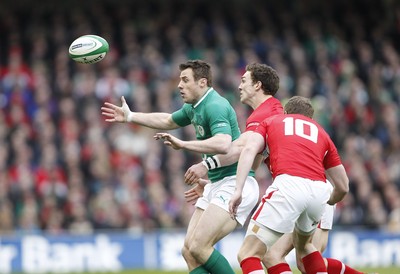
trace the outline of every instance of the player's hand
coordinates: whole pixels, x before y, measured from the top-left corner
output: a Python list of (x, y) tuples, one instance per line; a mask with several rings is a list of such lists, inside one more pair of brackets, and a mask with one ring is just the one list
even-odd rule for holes
[(175, 149), (176, 150), (182, 149), (183, 147), (183, 141), (176, 137), (168, 133), (156, 133), (153, 137), (157, 140), (163, 140), (165, 145), (169, 146)]
[(102, 115), (106, 116), (105, 122), (126, 122), (128, 121), (128, 117), (131, 112), (129, 107), (126, 102), (126, 101), (123, 95), (121, 98), (122, 106), (120, 107), (111, 103), (107, 102), (105, 102), (103, 107), (101, 107)]
[(197, 163), (199, 164), (192, 165), (186, 172), (184, 176), (184, 180), (187, 185), (192, 185), (196, 183), (197, 183), (200, 178), (205, 178), (208, 172), (207, 168), (201, 163)]
[(232, 196), (229, 202), (229, 212), (231, 216), (232, 219), (235, 219), (237, 212), (239, 206), (242, 200), (242, 196), (241, 192), (236, 190)]
[(187, 203), (191, 203), (193, 205), (197, 202), (198, 198), (202, 197), (204, 190), (204, 185), (202, 184), (198, 184), (184, 193), (184, 196)]

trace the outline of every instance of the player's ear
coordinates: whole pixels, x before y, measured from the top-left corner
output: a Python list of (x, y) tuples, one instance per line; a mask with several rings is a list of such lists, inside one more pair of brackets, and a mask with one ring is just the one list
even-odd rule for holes
[(207, 86), (207, 79), (205, 78), (201, 78), (199, 81), (199, 83), (202, 87)]

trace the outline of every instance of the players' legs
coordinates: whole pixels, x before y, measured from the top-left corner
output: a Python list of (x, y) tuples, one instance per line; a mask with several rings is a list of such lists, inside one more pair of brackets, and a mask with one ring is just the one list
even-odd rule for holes
[(305, 272), (309, 274), (323, 273), (327, 273), (326, 266), (321, 254), (315, 247), (312, 243), (312, 239), (313, 233), (309, 234), (306, 232), (300, 231), (297, 227), (293, 233), (293, 243), (296, 250), (296, 256), (301, 258), (304, 266)]
[(262, 261), (265, 267), (268, 268), (274, 265), (282, 263), (286, 263), (285, 258), (290, 251), (294, 248), (293, 243), (292, 233), (286, 233), (275, 242), (269, 250), (269, 251), (264, 257)]
[[(352, 268), (338, 260), (331, 258), (324, 258), (325, 264), (327, 268), (328, 274), (364, 274)], [(328, 242), (329, 230), (327, 229), (317, 229), (312, 241), (315, 247), (322, 253), (326, 248)]]
[[(322, 254), (326, 249), (329, 237), (329, 233), (332, 228), (333, 216), (333, 212), (334, 208), (328, 205), (325, 211), (321, 220), (320, 227), (316, 229), (314, 234), (312, 238), (312, 243), (318, 251)], [(362, 274), (362, 273), (352, 268), (338, 260), (331, 258), (323, 258), (326, 266), (328, 274)], [(304, 267), (303, 263), (300, 256), (296, 253), (297, 266), (300, 271), (304, 274), (306, 273)]]
[(305, 272), (309, 274), (318, 273), (327, 273), (326, 266), (321, 254), (313, 244), (312, 241), (314, 234), (325, 210), (325, 206), (330, 194), (330, 191), (328, 187), (325, 183), (315, 182), (309, 182), (307, 186), (312, 199), (309, 200), (305, 209), (300, 215), (296, 222), (295, 228), (293, 232), (293, 244), (296, 250), (296, 256), (302, 259)]
[(312, 242), (313, 244), (316, 248), (318, 250), (322, 253), (324, 252), (327, 246), (329, 235), (329, 230), (327, 229), (317, 228), (319, 229), (316, 229), (312, 239)]
[(226, 259), (213, 247), (217, 242), (230, 233), (236, 228), (237, 222), (231, 218), (228, 212), (215, 204), (210, 204), (200, 217), (197, 224), (192, 231), (190, 239), (188, 237), (187, 245), (189, 253), (195, 260), (211, 273), (218, 273), (222, 274), (229, 273), (234, 273)]
[[(268, 268), (274, 265), (282, 263), (286, 263), (285, 258), (292, 249), (294, 248), (293, 243), (293, 237), (292, 233), (286, 233), (273, 245), (262, 261), (265, 267)], [(316, 229), (312, 238), (312, 242), (315, 248), (322, 253), (325, 249), (327, 244), (329, 233), (329, 229), (321, 229)], [(303, 273), (305, 273), (304, 266), (300, 256), (296, 251), (296, 260), (298, 269)], [(325, 265), (328, 265), (326, 260), (324, 257)]]
[(266, 254), (269, 248), (274, 245), (283, 234), (270, 229), (258, 223), (253, 220), (251, 220), (248, 227), (245, 238), (239, 251), (238, 255), (238, 259), (240, 263), (242, 270), (244, 274), (260, 274), (265, 273), (261, 264), (261, 260)]
[(238, 258), (243, 274), (264, 274), (263, 268), (261, 264), (261, 259), (266, 252), (267, 248), (266, 246), (260, 239), (253, 235), (248, 235), (244, 240), (238, 254)]
[[(317, 228), (314, 233), (313, 237), (312, 238), (312, 243), (316, 249), (317, 250), (322, 254), (324, 251), (326, 247), (328, 239), (329, 234), (329, 230), (325, 229)], [(304, 274), (306, 273), (304, 267), (301, 257), (297, 251), (296, 252), (296, 260), (297, 266), (300, 272)], [(327, 266), (327, 261), (324, 257), (323, 259), (324, 259), (325, 266)]]
[[(329, 231), (332, 229), (334, 212), (335, 206), (326, 205), (325, 211), (321, 219), (320, 227), (315, 232), (312, 242), (317, 249), (322, 253), (324, 252), (327, 246), (329, 235)], [(352, 268), (338, 260), (331, 258), (324, 258), (325, 263), (327, 268), (328, 274), (361, 274), (363, 273)], [(299, 269), (304, 273), (304, 268), (300, 268), (301, 266), (298, 264)]]
[[(268, 268), (276, 264), (281, 263), (286, 263), (285, 258), (294, 247), (293, 244), (293, 237), (292, 233), (286, 233), (272, 246), (270, 250), (262, 260), (264, 266)], [(322, 224), (323, 227), (329, 227), (329, 229), (319, 228), (316, 229), (312, 238), (312, 242), (316, 249), (322, 253), (323, 253), (326, 248), (328, 240), (329, 232), (331, 228), (325, 221)], [(296, 260), (298, 269), (303, 273), (305, 273), (304, 267), (300, 256), (296, 256)], [(333, 207), (325, 211), (331, 211)], [(328, 265), (326, 260), (324, 257), (325, 264)], [(333, 219), (333, 214), (331, 216)], [(324, 220), (324, 217), (321, 218)]]
[(188, 252), (195, 261), (211, 273), (225, 274), (226, 273), (235, 273), (226, 259), (213, 247), (216, 243), (234, 230), (238, 224), (243, 225), (252, 210), (256, 204), (259, 196), (258, 192), (259, 188), (256, 180), (252, 177), (248, 177), (242, 194), (242, 202), (239, 207), (237, 212), (236, 219), (232, 219), (229, 213), (229, 200), (235, 190), (236, 184), (236, 176), (229, 176), (218, 182), (210, 184), (196, 204), (197, 207), (206, 208), (191, 231), (185, 246), (185, 252)]
[(182, 255), (184, 258), (187, 264), (189, 271), (189, 272), (196, 268), (200, 266), (201, 264), (197, 262), (195, 258), (190, 254), (189, 249), (189, 244), (200, 219), (204, 211), (203, 209), (197, 208), (196, 208), (190, 220), (185, 238), (184, 243), (184, 245), (182, 249)]
[(290, 239), (286, 239), (273, 249), (273, 246), (283, 234), (292, 232), (296, 221), (307, 201), (306, 195), (298, 195), (299, 191), (307, 192), (307, 190), (302, 190), (300, 185), (297, 182), (298, 177), (279, 175), (274, 182), (267, 190), (253, 216), (248, 229), (246, 241), (249, 236), (253, 234), (266, 245), (262, 247), (249, 243), (250, 248), (257, 249), (258, 253), (250, 249), (246, 250), (241, 248), (239, 259), (241, 262), (243, 273), (263, 273), (263, 269), (260, 259), (267, 258), (268, 273), (273, 273), (290, 272), (290, 268), (288, 264), (284, 262), (283, 257), (286, 249), (292, 249), (286, 244), (290, 243)]
[(213, 251), (213, 247), (216, 243), (235, 229), (238, 223), (230, 217), (229, 213), (214, 204), (210, 204), (208, 208), (204, 211), (196, 227), (190, 240), (189, 249), (190, 253), (196, 257), (201, 263), (205, 263)]

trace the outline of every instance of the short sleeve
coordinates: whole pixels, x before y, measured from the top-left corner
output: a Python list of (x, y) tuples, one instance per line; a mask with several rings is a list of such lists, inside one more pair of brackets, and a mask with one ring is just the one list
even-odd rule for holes
[(191, 107), (187, 104), (186, 104), (182, 106), (182, 108), (172, 113), (172, 118), (175, 123), (181, 127), (187, 126), (187, 125), (191, 124), (191, 120), (188, 114), (188, 108)]

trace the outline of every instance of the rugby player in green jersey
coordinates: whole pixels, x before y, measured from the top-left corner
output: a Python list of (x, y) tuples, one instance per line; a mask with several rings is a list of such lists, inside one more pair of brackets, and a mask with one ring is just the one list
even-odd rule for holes
[[(202, 153), (204, 160), (216, 154), (226, 154), (229, 150), (232, 142), (240, 137), (240, 132), (235, 111), (227, 100), (218, 94), (212, 87), (212, 76), (210, 64), (200, 60), (192, 60), (180, 65), (180, 80), (178, 87), (182, 98), (185, 104), (177, 111), (173, 113), (147, 113), (131, 112), (123, 96), (121, 100), (123, 106), (117, 106), (106, 101), (101, 109), (106, 122), (130, 122), (155, 129), (170, 130), (191, 125), (195, 128), (197, 140), (183, 141), (167, 133), (157, 133), (154, 138), (163, 140), (165, 144), (177, 149), (184, 149), (195, 152)], [(258, 201), (259, 189), (253, 173), (249, 174), (243, 194), (243, 199), (235, 219), (230, 218), (228, 205), (229, 200), (235, 189), (236, 182), (235, 178), (237, 163), (208, 171), (208, 178), (211, 182), (206, 188), (202, 197), (197, 201), (195, 210), (189, 224), (182, 253), (191, 274), (211, 273), (226, 274), (235, 274), (228, 261), (213, 247), (216, 243), (234, 230), (238, 224), (243, 224)]]

